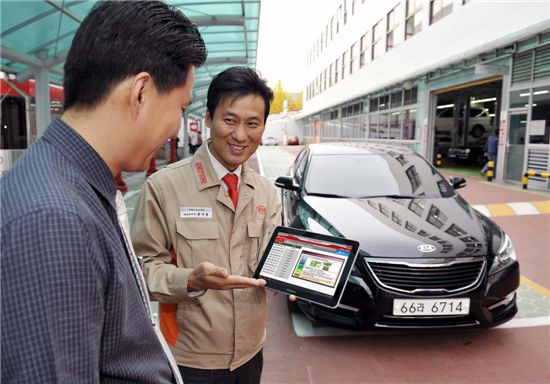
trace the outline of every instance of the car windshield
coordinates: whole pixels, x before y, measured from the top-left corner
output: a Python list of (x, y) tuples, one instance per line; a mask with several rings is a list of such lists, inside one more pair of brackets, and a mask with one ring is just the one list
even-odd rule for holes
[(422, 158), (416, 155), (404, 155), (400, 154), (396, 156), (364, 154), (347, 154), (343, 155), (316, 155), (312, 156), (306, 178), (305, 189), (307, 194), (329, 197), (365, 198), (372, 197), (412, 198), (417, 197), (448, 197), (454, 195), (454, 190), (441, 176), (437, 171)]

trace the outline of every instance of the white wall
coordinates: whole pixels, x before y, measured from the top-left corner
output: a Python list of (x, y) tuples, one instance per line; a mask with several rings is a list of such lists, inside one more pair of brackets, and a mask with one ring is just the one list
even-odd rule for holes
[[(384, 35), (382, 43), (385, 48), (386, 14), (400, 2), (403, 16), (400, 23), (405, 23), (404, 16), (405, 0), (380, 1), (372, 0), (362, 4), (359, 0), (355, 16), (351, 16), (351, 9), (348, 0), (348, 22), (328, 45), (308, 70), (309, 79), (308, 84), (316, 78), (350, 47), (353, 43), (358, 41), (365, 32), (369, 31), (369, 42), (368, 59), (364, 67), (341, 80), (341, 67), (339, 71), (340, 79), (337, 83), (304, 103), (304, 116), (313, 113), (419, 75), (429, 71), (511, 43), (550, 28), (550, 2), (525, 0), (507, 1), (474, 0), (463, 6), (461, 1), (455, 2), (452, 13), (429, 26), (429, 0), (424, 3), (422, 11), (422, 31), (382, 55), (374, 61), (370, 61), (370, 49), (372, 26), (381, 18)], [(319, 34), (324, 30), (328, 20), (320, 20)], [(358, 51), (355, 60), (359, 60)]]

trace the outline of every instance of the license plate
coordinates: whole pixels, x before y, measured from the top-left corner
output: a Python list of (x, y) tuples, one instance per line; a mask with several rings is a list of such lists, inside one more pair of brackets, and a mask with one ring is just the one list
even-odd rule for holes
[(465, 315), (469, 314), (470, 298), (453, 298), (451, 299), (394, 299), (393, 306), (393, 316), (432, 316)]

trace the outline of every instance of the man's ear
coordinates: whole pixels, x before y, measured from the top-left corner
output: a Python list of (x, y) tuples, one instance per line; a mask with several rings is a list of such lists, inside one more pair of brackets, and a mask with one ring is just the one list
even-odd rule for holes
[(212, 120), (209, 112), (207, 108), (205, 115), (205, 125), (209, 128), (211, 128), (211, 124)]
[(141, 72), (134, 76), (131, 84), (130, 101), (130, 106), (132, 115), (135, 119), (142, 110), (148, 97), (151, 97), (151, 88), (153, 84), (152, 78), (150, 74), (146, 72)]

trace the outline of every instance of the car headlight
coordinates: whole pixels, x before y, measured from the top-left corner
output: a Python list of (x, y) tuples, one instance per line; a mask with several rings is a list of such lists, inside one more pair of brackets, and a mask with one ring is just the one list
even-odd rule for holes
[(493, 261), (491, 269), (490, 274), (494, 274), (499, 272), (511, 265), (511, 264), (517, 260), (516, 252), (510, 237), (506, 234), (504, 234), (504, 238), (502, 243)]

